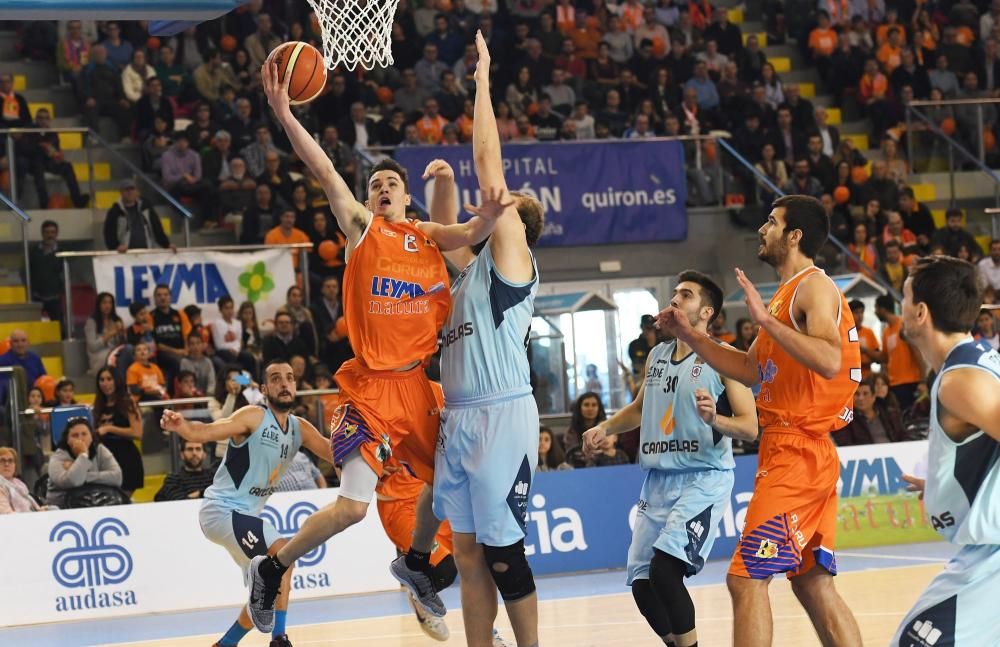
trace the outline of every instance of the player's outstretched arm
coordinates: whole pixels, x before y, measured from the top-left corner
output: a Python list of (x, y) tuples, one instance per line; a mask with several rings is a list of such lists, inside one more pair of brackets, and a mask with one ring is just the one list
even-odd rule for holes
[(332, 464), (334, 460), (332, 449), (329, 439), (323, 436), (312, 423), (302, 418), (297, 416), (302, 433), (302, 444), (312, 453), (318, 457)]
[[(430, 222), (444, 226), (450, 226), (458, 223), (458, 204), (453, 169), (445, 160), (435, 159), (428, 164), (422, 176), (423, 180), (434, 179), (433, 191), (429, 207)], [(459, 269), (463, 269), (476, 257), (468, 247), (461, 247), (453, 250), (444, 252), (446, 259)]]
[(449, 251), (478, 244), (487, 238), (493, 231), (497, 221), (501, 214), (513, 204), (512, 200), (505, 202), (510, 197), (504, 195), (504, 191), (497, 189), (492, 189), (484, 193), (483, 201), (479, 206), (465, 205), (465, 209), (475, 216), (464, 223), (445, 226), (431, 222), (421, 222), (417, 225), (422, 231), (433, 239), (442, 252)]
[(718, 343), (710, 337), (691, 327), (686, 314), (670, 305), (657, 315), (657, 327), (673, 337), (680, 339), (689, 345), (695, 353), (714, 369), (723, 376), (737, 381), (749, 387), (758, 383), (759, 379), (756, 357), (756, 341), (751, 345), (750, 349), (746, 352)]
[[(476, 42), (479, 58), (475, 74), (476, 86), (473, 126), (473, 156), (481, 191), (485, 192), (488, 187), (507, 187), (504, 176), (499, 133), (491, 101), (489, 76), (491, 59), (488, 47), (482, 33), (477, 31)], [(495, 231), (490, 243), (490, 249), (497, 269), (504, 278), (516, 282), (526, 282), (534, 279), (534, 267), (528, 245), (524, 226), (515, 207), (511, 206), (505, 211), (497, 222)]]
[(252, 433), (259, 425), (263, 416), (263, 409), (255, 406), (246, 406), (233, 413), (231, 416), (217, 420), (211, 423), (188, 421), (182, 414), (172, 410), (165, 410), (161, 418), (161, 429), (176, 433), (186, 440), (196, 442), (207, 442), (227, 440), (234, 438), (241, 439)]
[(726, 390), (726, 394), (733, 412), (732, 416), (717, 416), (715, 401), (706, 389), (697, 389), (695, 394), (699, 415), (718, 432), (734, 439), (746, 441), (755, 441), (758, 435), (758, 420), (754, 397), (750, 389), (736, 380), (724, 377), (722, 381)]
[(949, 371), (941, 377), (941, 383), (938, 389), (938, 403), (950, 415), (966, 423), (969, 427), (960, 434), (948, 429), (944, 430), (954, 442), (962, 442), (979, 429), (995, 440), (1000, 441), (1000, 391), (996, 377), (982, 369), (976, 368), (961, 368)]
[[(585, 452), (596, 451), (607, 436), (617, 435), (639, 427), (641, 423), (645, 389), (645, 381), (644, 379), (634, 399), (609, 418), (583, 433), (581, 441)], [(648, 356), (643, 375), (647, 374), (649, 362)]]
[(330, 203), (333, 212), (341, 229), (347, 235), (349, 248), (356, 245), (368, 223), (369, 215), (368, 210), (356, 200), (350, 188), (336, 171), (331, 160), (312, 136), (299, 122), (291, 112), (288, 93), (288, 85), (292, 75), (286, 73), (284, 81), (279, 82), (276, 63), (266, 62), (262, 69), (262, 86), (271, 107), (289, 139), (295, 152), (319, 180)]

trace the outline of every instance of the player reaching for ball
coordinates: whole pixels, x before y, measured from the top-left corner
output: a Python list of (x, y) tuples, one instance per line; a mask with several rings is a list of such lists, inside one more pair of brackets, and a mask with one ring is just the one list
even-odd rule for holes
[[(344, 363), (335, 376), (345, 401), (338, 409), (331, 427), (334, 459), (343, 466), (338, 500), (310, 516), (295, 536), (272, 557), (255, 559), (250, 565), (250, 614), (259, 629), (270, 629), (282, 575), (296, 559), (365, 517), (385, 461), (392, 456), (426, 484), (431, 484), (440, 414), (421, 364), (437, 349), (437, 334), (451, 306), (448, 280), (441, 251), (478, 243), (489, 235), (505, 207), (502, 190), (489, 190), (481, 207), (466, 206), (475, 216), (465, 224), (448, 226), (407, 220), (405, 214), (410, 201), (406, 170), (390, 159), (377, 163), (370, 172), (366, 204), (359, 203), (320, 146), (290, 112), (287, 87), (290, 75), (279, 81), (275, 64), (262, 69), (262, 86), (295, 151), (321, 183), (347, 242), (343, 287), (345, 319), (356, 358)], [(431, 510), (429, 488), (418, 501), (416, 530), (407, 560), (411, 575), (404, 583), (430, 614), (441, 617), (446, 611), (431, 582), (429, 556), (438, 523)]]
[[(719, 522), (728, 506), (734, 482), (733, 438), (750, 441), (757, 438), (757, 415), (751, 390), (736, 380), (720, 375), (680, 339), (655, 345), (647, 357), (644, 380), (634, 400), (608, 419), (583, 434), (584, 451), (597, 451), (608, 437), (640, 427), (640, 463), (646, 471), (628, 557), (627, 581), (640, 612), (665, 644), (686, 647), (697, 646), (695, 608), (683, 580), (700, 572), (718, 535)], [(670, 306), (684, 315), (694, 331), (704, 335), (722, 308), (723, 292), (708, 276), (692, 270), (680, 273)]]
[[(206, 424), (188, 421), (178, 412), (167, 410), (162, 414), (161, 427), (187, 440), (199, 442), (228, 441), (225, 457), (216, 472), (212, 484), (205, 492), (199, 515), (201, 529), (207, 538), (225, 548), (241, 568), (246, 569), (252, 558), (273, 554), (286, 543), (273, 526), (259, 515), (283, 474), (295, 457), (300, 445), (328, 462), (333, 458), (329, 442), (308, 421), (288, 413), (295, 403), (296, 383), (292, 368), (286, 361), (273, 360), (264, 367), (261, 390), (268, 397), (266, 406), (251, 405), (242, 408), (229, 417)], [(271, 647), (292, 647), (285, 630), (290, 578), (290, 570), (284, 574), (282, 593), (277, 601), (277, 621), (268, 629), (272, 634)], [(252, 625), (248, 610), (244, 607), (235, 623), (215, 645), (219, 647), (234, 647), (248, 632)]]
[(904, 477), (925, 491), (924, 506), (934, 528), (946, 539), (961, 548), (933, 580), (904, 619), (891, 643), (891, 647), (992, 647), (1000, 640), (1000, 616), (994, 610), (1000, 586), (1000, 445), (1000, 356), (986, 341), (975, 341), (969, 333), (981, 308), (984, 284), (974, 265), (948, 256), (917, 259), (903, 287), (902, 328), (908, 342), (915, 345), (937, 376), (931, 388), (930, 430), (928, 436), (928, 475), (925, 483), (911, 477)]

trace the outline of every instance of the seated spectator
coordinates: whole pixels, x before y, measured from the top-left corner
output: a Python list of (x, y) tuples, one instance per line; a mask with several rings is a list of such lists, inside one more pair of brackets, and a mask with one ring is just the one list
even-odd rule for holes
[[(235, 306), (232, 298), (228, 295), (218, 298), (217, 305), (219, 317), (210, 324), (212, 343), (215, 350), (214, 360), (217, 376), (226, 364), (240, 363), (251, 374), (255, 373), (255, 362), (252, 356), (242, 350), (242, 323), (235, 315)], [(205, 393), (212, 393), (210, 389)]]
[[(248, 174), (245, 161), (237, 156), (233, 156), (228, 163), (228, 170), (221, 170), (222, 176), (218, 185), (219, 212), (227, 222), (232, 222), (231, 216), (240, 216), (241, 224), (245, 219), (245, 215), (255, 202), (257, 185), (255, 180)], [(272, 195), (269, 189), (267, 189), (268, 197)], [(242, 228), (237, 233), (242, 237)], [(259, 229), (259, 220), (255, 224)], [(220, 151), (220, 155), (226, 154)]]
[(275, 487), (275, 492), (287, 492), (327, 488), (327, 482), (320, 471), (305, 452), (300, 449), (296, 454), (284, 473), (281, 479)]
[(810, 164), (808, 159), (804, 158), (800, 158), (795, 161), (793, 168), (793, 175), (781, 189), (787, 194), (802, 194), (811, 196), (817, 199), (821, 197), (824, 192), (824, 188), (818, 179), (814, 177), (810, 174)]
[(147, 304), (140, 302), (133, 302), (129, 307), (129, 312), (133, 319), (132, 323), (126, 331), (126, 339), (127, 343), (134, 346), (139, 343), (145, 343), (149, 344), (151, 350), (156, 347), (153, 337), (153, 329), (152, 318), (149, 313)]
[(211, 346), (211, 334), (202, 320), (202, 311), (200, 307), (195, 304), (189, 304), (183, 308), (183, 313), (187, 318), (190, 326), (190, 330), (189, 334), (198, 334), (202, 340), (204, 354), (210, 358), (214, 352)]
[(80, 90), (83, 103), (83, 119), (86, 126), (96, 131), (99, 129), (98, 117), (108, 117), (116, 124), (121, 140), (129, 140), (131, 135), (132, 107), (123, 90), (119, 71), (108, 58), (107, 51), (103, 45), (93, 46), (91, 60), (84, 69)]
[(881, 160), (886, 164), (886, 176), (892, 181), (898, 184), (905, 183), (910, 173), (909, 165), (906, 160), (899, 157), (898, 150), (898, 142), (892, 137), (888, 135), (882, 138), (880, 149), (881, 155)]
[(150, 361), (150, 349), (146, 343), (140, 342), (134, 346), (134, 362), (128, 367), (126, 381), (130, 393), (140, 401), (151, 401), (167, 399), (166, 380), (160, 367)]
[(286, 303), (279, 308), (277, 312), (286, 312), (292, 315), (294, 324), (295, 334), (310, 344), (313, 350), (308, 356), (313, 359), (316, 354), (316, 327), (311, 310), (304, 305), (304, 295), (302, 289), (297, 286), (291, 286), (286, 292)]
[(87, 346), (89, 373), (96, 374), (98, 370), (106, 365), (108, 356), (112, 350), (126, 342), (124, 323), (116, 313), (113, 294), (102, 292), (97, 295), (95, 311), (87, 321), (84, 327), (84, 334)]
[[(303, 231), (295, 227), (296, 213), (291, 209), (286, 209), (281, 212), (277, 226), (268, 231), (264, 239), (264, 245), (277, 245), (307, 243), (311, 242), (309, 236)], [(292, 250), (293, 269), (298, 273), (301, 249)]]
[(541, 426), (539, 436), (538, 461), (535, 471), (542, 472), (567, 470), (573, 468), (565, 460), (564, 452), (558, 440), (554, 436), (551, 429), (545, 426)]
[(598, 394), (591, 392), (584, 392), (575, 402), (572, 407), (570, 424), (563, 437), (563, 444), (567, 451), (572, 448), (581, 446), (583, 433), (607, 418), (603, 404)]
[(295, 183), (284, 166), (283, 161), (277, 150), (270, 150), (265, 155), (265, 170), (256, 179), (257, 186), (265, 184), (269, 186), (276, 197), (284, 206), (291, 206), (292, 194)]
[(106, 50), (109, 61), (119, 70), (127, 66), (132, 59), (134, 48), (130, 41), (122, 37), (121, 28), (120, 24), (116, 22), (109, 22), (104, 27), (104, 31), (107, 37), (100, 45)]
[(184, 131), (184, 135), (188, 138), (191, 148), (202, 156), (203, 175), (205, 179), (214, 183), (219, 177), (218, 172), (213, 175), (209, 173), (206, 164), (206, 155), (213, 143), (213, 138), (219, 131), (219, 126), (212, 118), (210, 104), (202, 102), (197, 105), (194, 118)]
[(153, 120), (153, 130), (147, 134), (142, 142), (141, 155), (142, 166), (144, 170), (149, 171), (158, 176), (162, 176), (162, 157), (173, 146), (173, 137), (169, 130), (168, 124), (162, 116), (155, 116)]
[(875, 246), (871, 241), (868, 227), (864, 222), (859, 222), (854, 225), (852, 241), (847, 246), (849, 251), (857, 257), (861, 264), (851, 258), (847, 258), (847, 269), (852, 272), (864, 272), (872, 277), (876, 273), (879, 263), (878, 253)]
[(964, 227), (965, 214), (961, 208), (949, 208), (946, 212), (946, 227), (937, 230), (931, 239), (931, 246), (940, 246), (944, 248), (946, 254), (958, 257), (960, 248), (964, 246), (969, 251), (979, 248), (975, 239)]
[[(32, 387), (27, 390), (26, 409), (33, 412), (22, 416), (21, 429), (21, 449), (22, 459), (20, 477), (31, 491), (46, 467), (47, 456), (51, 451), (50, 415), (38, 411), (45, 407), (43, 390), (38, 387)], [(9, 429), (0, 429), (0, 446), (10, 446), (14, 444)]]
[(167, 248), (176, 251), (176, 246), (172, 244), (164, 231), (159, 217), (151, 204), (146, 203), (140, 196), (135, 180), (127, 179), (120, 184), (121, 198), (107, 212), (103, 227), (103, 234), (107, 248), (122, 253), (130, 249), (146, 249)]
[(871, 375), (876, 401), (896, 413), (894, 415), (902, 416), (902, 411), (898, 401), (890, 388), (887, 376), (884, 372), (872, 373)]
[(58, 444), (58, 448), (50, 458), (48, 468), (49, 479), (46, 503), (51, 506), (65, 507), (67, 492), (85, 484), (105, 485), (120, 487), (122, 483), (122, 472), (111, 451), (101, 443), (95, 441), (91, 425), (87, 418), (80, 417), (69, 420)]
[(877, 52), (876, 57), (886, 75), (891, 75), (902, 63), (902, 47), (906, 44), (900, 29), (896, 27), (893, 27), (888, 30), (888, 36), (886, 41), (882, 43)]
[(696, 62), (705, 64), (710, 79), (716, 82), (721, 78), (723, 68), (729, 63), (729, 59), (723, 54), (719, 52), (717, 43), (713, 40), (708, 40), (705, 44), (705, 50), (697, 54), (695, 58)]
[[(513, 82), (508, 85), (505, 95), (505, 100), (515, 118), (523, 114), (531, 114), (538, 100), (539, 94), (538, 87), (532, 76), (532, 71), (527, 66), (523, 66), (518, 69), (517, 74)], [(617, 83), (617, 68), (614, 80)]]
[(994, 350), (1000, 350), (1000, 335), (997, 331), (997, 322), (992, 310), (986, 309), (982, 309), (977, 317), (975, 326), (973, 332), (975, 339), (987, 342)]
[(191, 372), (195, 378), (195, 385), (198, 391), (203, 394), (214, 393), (216, 385), (216, 375), (213, 363), (205, 354), (205, 344), (200, 333), (193, 332), (188, 336), (187, 355), (180, 360), (180, 372), (178, 376), (185, 371)]
[(244, 46), (249, 56), (251, 66), (255, 69), (260, 69), (264, 63), (269, 53), (282, 42), (282, 37), (272, 31), (273, 23), (270, 15), (262, 12), (257, 15), (257, 30), (248, 36), (244, 42)]
[(545, 95), (549, 96), (554, 111), (565, 117), (571, 113), (576, 102), (576, 94), (572, 86), (566, 83), (566, 74), (564, 70), (557, 68), (553, 70), (552, 83), (544, 87), (542, 91)]
[(329, 125), (324, 127), (321, 142), (324, 151), (333, 164), (335, 169), (349, 186), (354, 186), (355, 181), (356, 165), (354, 155), (349, 145), (339, 138), (339, 132), (335, 126)]
[(141, 142), (153, 130), (155, 117), (159, 116), (166, 122), (167, 132), (173, 132), (175, 123), (173, 106), (170, 101), (164, 94), (162, 81), (155, 76), (151, 76), (145, 80), (146, 93), (136, 102), (135, 115), (136, 139)]
[[(193, 81), (190, 71), (177, 61), (174, 48), (168, 44), (162, 44), (158, 52), (158, 61), (155, 67), (156, 74), (163, 84), (163, 95), (181, 103), (185, 103), (196, 97), (193, 88)], [(191, 146), (197, 146), (193, 142)]]
[(627, 139), (636, 138), (653, 138), (657, 134), (650, 128), (649, 117), (643, 114), (638, 114), (635, 118), (632, 126), (623, 133), (623, 138)]
[(287, 312), (279, 312), (274, 317), (275, 328), (274, 333), (264, 338), (262, 346), (262, 361), (265, 365), (275, 359), (287, 361), (294, 355), (299, 355), (303, 357), (309, 357), (313, 354), (306, 340), (295, 334), (295, 325), (292, 315)]
[(263, 243), (263, 237), (260, 232), (262, 226), (269, 226), (278, 221), (278, 208), (273, 199), (273, 194), (268, 185), (256, 186), (254, 197), (255, 201), (244, 213), (242, 221), (242, 227), (239, 239), (241, 245), (254, 245)]
[(810, 33), (808, 39), (808, 45), (811, 58), (820, 73), (821, 77), (826, 78), (830, 63), (830, 59), (836, 48), (838, 41), (837, 32), (832, 29), (829, 14), (822, 9), (818, 14), (818, 24)]
[(144, 486), (144, 468), (141, 455), (134, 441), (142, 439), (143, 431), (140, 410), (126, 388), (124, 380), (110, 367), (104, 367), (96, 373), (96, 393), (93, 409), (96, 433), (101, 443), (111, 452), (120, 468), (122, 476), (121, 488), (129, 495)]
[(145, 50), (138, 49), (133, 51), (130, 62), (121, 72), (121, 79), (124, 96), (133, 106), (139, 102), (147, 85), (147, 79), (155, 76), (155, 70), (146, 61)]
[(551, 141), (556, 139), (562, 120), (558, 115), (552, 112), (551, 107), (552, 105), (551, 100), (547, 95), (543, 94), (538, 102), (537, 112), (529, 117), (529, 119), (534, 129), (535, 135), (539, 141)]
[(55, 389), (55, 399), (51, 406), (60, 407), (65, 407), (74, 406), (78, 404), (75, 398), (75, 384), (71, 379), (63, 378), (57, 382)]
[(28, 486), (20, 479), (16, 477), (18, 458), (17, 452), (12, 447), (0, 447), (0, 514), (29, 512), (45, 510), (46, 506), (40, 506), (31, 495)]
[[(784, 161), (776, 158), (775, 147), (772, 143), (765, 143), (761, 149), (761, 160), (754, 167), (763, 174), (778, 188), (786, 186), (789, 180)], [(758, 183), (758, 190), (760, 204), (768, 205), (774, 200), (776, 195), (762, 184)]]
[[(915, 254), (918, 250), (918, 243), (916, 235), (910, 230), (905, 227), (903, 219), (900, 213), (894, 210), (889, 210), (885, 212), (886, 214), (886, 224), (881, 233), (881, 238), (880, 242), (884, 246), (888, 245), (890, 241), (896, 242), (901, 252), (905, 256), (911, 254)], [(909, 265), (908, 260), (903, 263)]]
[(622, 109), (620, 95), (617, 90), (613, 89), (608, 91), (606, 95), (604, 108), (596, 115), (596, 121), (607, 125), (612, 136), (617, 137), (621, 137), (628, 123), (628, 114)]
[[(25, 168), (19, 168), (18, 175), (22, 178), (25, 171), (30, 172), (33, 176), (40, 209), (48, 208), (49, 196), (45, 174), (50, 173), (61, 177), (66, 184), (73, 205), (79, 208), (86, 207), (90, 200), (90, 195), (81, 193), (73, 166), (65, 160), (63, 151), (61, 150), (58, 133), (47, 132), (45, 133), (31, 133), (22, 137), (30, 151)], [(38, 108), (33, 128), (48, 129), (51, 125), (51, 116), (47, 108)]]
[(161, 487), (154, 496), (156, 502), (203, 498), (205, 490), (212, 484), (214, 477), (214, 471), (204, 466), (206, 454), (203, 443), (180, 439), (180, 455), (182, 463), (179, 469), (166, 476)]
[(274, 145), (269, 128), (265, 123), (259, 123), (254, 129), (254, 142), (241, 149), (239, 153), (246, 163), (249, 175), (256, 178), (266, 171), (266, 158), (269, 153), (276, 153), (281, 159), (286, 155)]
[(1000, 239), (993, 239), (990, 243), (988, 256), (984, 256), (977, 264), (978, 269), (989, 285), (994, 290), (1000, 290)]
[(472, 143), (474, 109), (474, 99), (468, 97), (464, 99), (462, 113), (452, 125), (456, 128), (461, 142), (468, 143)]
[[(309, 236), (313, 245), (309, 258), (309, 278), (311, 288), (318, 292), (320, 283), (324, 277), (329, 276), (342, 277), (344, 269), (346, 244), (346, 238), (334, 222), (326, 209), (309, 209), (311, 224), (308, 228)], [(320, 249), (328, 240), (334, 247), (325, 246), (321, 253)]]
[(959, 84), (957, 75), (950, 69), (949, 62), (947, 55), (940, 53), (935, 58), (935, 67), (928, 72), (928, 77), (931, 90), (937, 90), (947, 99), (951, 99), (956, 97), (959, 91)]
[(821, 136), (818, 134), (813, 134), (808, 137), (807, 151), (807, 160), (809, 164), (809, 174), (819, 180), (820, 183), (826, 193), (832, 192), (836, 185), (837, 177), (837, 171), (830, 157), (823, 153), (823, 145)]
[(634, 44), (631, 33), (627, 32), (619, 16), (615, 15), (611, 15), (608, 25), (608, 29), (602, 38), (602, 42), (608, 45), (609, 49), (608, 54), (611, 60), (620, 65), (624, 65), (633, 57), (634, 51)]
[(241, 343), (243, 351), (252, 355), (259, 364), (262, 355), (263, 339), (258, 324), (257, 316), (254, 303), (246, 301), (240, 304), (238, 312), (238, 317), (242, 325), (243, 330)]
[(353, 149), (364, 150), (378, 143), (376, 135), (377, 131), (375, 122), (372, 118), (368, 117), (364, 103), (358, 101), (351, 104), (349, 116), (341, 120), (338, 124), (338, 132), (345, 143)]
[(930, 240), (936, 230), (932, 215), (926, 206), (917, 202), (912, 188), (908, 186), (901, 186), (899, 190), (898, 203), (899, 211), (903, 218), (905, 228), (911, 231), (915, 234), (920, 251), (925, 253), (930, 244)]
[(764, 92), (767, 104), (773, 109), (777, 110), (779, 106), (785, 102), (784, 87), (774, 68), (773, 64), (769, 63), (765, 63), (762, 67), (761, 72), (761, 84), (764, 88)]
[(908, 275), (908, 273), (901, 248), (898, 242), (894, 239), (887, 242), (884, 247), (884, 259), (881, 265), (880, 274), (896, 291), (902, 292), (903, 285)]
[(221, 52), (217, 50), (211, 50), (205, 54), (205, 62), (196, 68), (193, 73), (194, 84), (198, 94), (202, 99), (211, 103), (217, 102), (221, 99), (224, 87), (236, 88), (240, 85), (238, 80), (229, 65), (223, 62)]
[(328, 276), (322, 281), (321, 294), (321, 299), (315, 300), (311, 307), (312, 320), (314, 324), (319, 343), (319, 358), (334, 374), (342, 364), (353, 355), (347, 336), (346, 325), (343, 321), (343, 309), (340, 299), (340, 282), (336, 276)]
[(566, 120), (573, 123), (577, 139), (593, 139), (595, 136), (595, 119), (589, 112), (589, 105), (584, 101), (581, 100), (576, 102), (572, 115)]
[(776, 112), (776, 127), (768, 130), (768, 140), (775, 148), (776, 158), (785, 161), (786, 168), (793, 167), (796, 159), (805, 155), (807, 151), (807, 142), (804, 133), (794, 130), (792, 112), (789, 106), (782, 105)]
[[(884, 74), (879, 70), (877, 61), (873, 58), (869, 58), (864, 65), (864, 71), (859, 82), (857, 93), (857, 99), (860, 106), (865, 115), (871, 118), (876, 118), (878, 113), (884, 106), (888, 90), (888, 81)], [(880, 135), (885, 129), (876, 127), (875, 132)]]
[(734, 327), (735, 333), (735, 337), (732, 344), (735, 348), (745, 351), (752, 345), (757, 335), (757, 327), (750, 319), (744, 318), (738, 318)]
[(416, 122), (417, 129), (420, 141), (425, 144), (440, 144), (443, 139), (443, 129), (449, 123), (446, 119), (438, 113), (438, 102), (433, 98), (425, 100), (423, 117)]
[(438, 103), (440, 113), (446, 119), (453, 122), (462, 112), (463, 105), (467, 95), (457, 81), (454, 72), (448, 70), (441, 74), (441, 85), (440, 89), (434, 96)]
[(62, 258), (57, 258), (57, 253), (61, 251), (58, 240), (59, 224), (51, 219), (42, 222), (41, 229), (42, 241), (31, 246), (29, 250), (28, 262), (31, 269), (31, 300), (41, 304), (43, 312), (53, 321), (63, 322), (62, 294), (65, 288)]
[(419, 85), (416, 70), (411, 67), (402, 71), (402, 85), (393, 92), (393, 103), (410, 118), (419, 114), (427, 99), (431, 98), (432, 94), (426, 86)]
[(78, 91), (81, 75), (91, 56), (91, 42), (84, 37), (82, 31), (82, 23), (78, 20), (70, 20), (67, 25), (66, 34), (57, 47), (56, 64), (61, 76), (62, 80), (70, 83), (76, 92)]
[(192, 212), (195, 216), (195, 227), (199, 226), (207, 214), (205, 207), (212, 194), (212, 187), (202, 178), (201, 158), (198, 153), (190, 149), (189, 139), (182, 135), (176, 138), (172, 147), (163, 153), (161, 160), (161, 172), (164, 185), (171, 194), (179, 198), (193, 198)]
[[(34, 385), (38, 378), (46, 374), (46, 370), (39, 355), (30, 350), (27, 332), (16, 328), (9, 335), (10, 350), (0, 356), (0, 367), (10, 367), (19, 366), (25, 370), (26, 384)], [(9, 374), (3, 373), (0, 377), (0, 402), (7, 403), (8, 387), (10, 378)]]
[[(235, 411), (249, 403), (243, 394), (245, 390), (254, 388), (249, 371), (243, 371), (238, 365), (230, 364), (223, 367), (219, 374), (220, 378), (216, 382), (216, 389), (213, 394), (213, 399), (208, 404), (211, 417), (214, 421), (229, 416)], [(216, 448), (216, 456), (221, 456), (222, 452)]]
[(156, 361), (166, 377), (165, 383), (169, 386), (180, 369), (180, 360), (187, 355), (187, 339), (193, 328), (185, 313), (172, 307), (172, 291), (168, 285), (160, 283), (154, 287), (154, 301), (155, 307), (151, 312), (154, 338), (156, 343)]
[(838, 446), (860, 445), (903, 441), (908, 439), (905, 434), (900, 416), (895, 414), (886, 406), (877, 402), (874, 393), (874, 386), (870, 378), (860, 383), (854, 395), (854, 418), (846, 427), (830, 434)]

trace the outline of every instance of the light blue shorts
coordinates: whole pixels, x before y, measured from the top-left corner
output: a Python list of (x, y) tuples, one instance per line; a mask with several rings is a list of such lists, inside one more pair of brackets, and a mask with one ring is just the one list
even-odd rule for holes
[(226, 549), (238, 565), (245, 570), (253, 557), (266, 554), (269, 549), (281, 536), (271, 523), (263, 518), (246, 514), (221, 505), (211, 500), (206, 500), (200, 509), (199, 520), (202, 531), (206, 538)]
[(718, 526), (729, 502), (734, 483), (734, 475), (732, 470), (709, 470), (693, 472), (675, 473), (654, 469), (648, 471), (642, 487), (627, 563), (627, 586), (639, 579), (648, 579), (650, 563), (656, 549), (687, 563), (687, 576), (700, 572), (718, 534)]
[(1000, 642), (1000, 614), (996, 613), (997, 601), (1000, 596), (1000, 546), (994, 545), (962, 546), (959, 551), (945, 566), (944, 570), (933, 579), (901, 624), (891, 642), (891, 647), (996, 647)]
[(454, 532), (475, 534), (478, 543), (498, 547), (509, 546), (524, 538), (528, 497), (538, 455), (539, 421), (536, 403), (531, 393), (508, 400), (476, 407), (447, 409), (441, 413), (441, 429), (436, 453), (433, 498), (434, 513), (440, 519), (448, 519)]

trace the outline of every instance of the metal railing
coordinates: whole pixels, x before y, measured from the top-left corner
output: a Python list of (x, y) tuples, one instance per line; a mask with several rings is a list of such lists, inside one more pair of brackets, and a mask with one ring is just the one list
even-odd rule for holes
[[(128, 250), (124, 252), (112, 251), (97, 251), (57, 252), (56, 257), (63, 259), (64, 267), (64, 274), (67, 278), (64, 285), (66, 305), (65, 310), (65, 320), (67, 341), (74, 340), (72, 298), (72, 283), (67, 279), (70, 275), (70, 259), (128, 255), (153, 255), (172, 254), (188, 251), (209, 252), (213, 251), (230, 252), (248, 252), (279, 248), (299, 249), (300, 269), (303, 277), (308, 277), (309, 267), (308, 253), (312, 248), (312, 243), (288, 243), (286, 244), (258, 245), (229, 245), (189, 248), (178, 248), (177, 252), (170, 249), (142, 249)], [(310, 295), (309, 280), (304, 280), (302, 286), (305, 304), (310, 305)]]
[[(31, 302), (31, 271), (29, 259), (29, 244), (27, 227), (31, 219), (29, 215), (15, 204), (13, 200), (0, 190), (0, 201), (15, 215), (20, 219), (20, 223), (24, 262), (24, 272), (26, 295), (27, 302)], [(11, 186), (14, 187), (15, 181), (11, 173)]]
[(12, 445), (17, 455), (16, 473), (22, 473), (24, 458), (21, 442), (21, 419), (18, 413), (20, 409), (19, 390), (16, 383), (17, 371), (24, 372), (22, 367), (0, 367), (0, 374), (7, 374), (7, 393), (8, 397), (7, 406), (8, 415), (10, 419), (10, 425)]
[[(131, 171), (134, 179), (140, 180), (147, 184), (179, 212), (183, 219), (185, 246), (190, 248), (190, 222), (193, 216), (190, 210), (145, 172), (118, 151), (95, 131), (84, 127), (56, 127), (47, 129), (33, 128), (22, 128), (0, 129), (0, 134), (15, 135), (19, 134), (70, 133), (81, 134), (84, 140), (84, 148), (87, 158), (89, 191), (92, 199), (96, 200), (93, 157), (90, 142), (91, 138)], [(17, 200), (17, 187), (15, 167), (16, 161), (14, 141), (12, 137), (7, 137), (7, 155), (10, 167), (11, 192), (13, 200)], [(42, 210), (48, 205), (39, 205)]]
[[(955, 192), (955, 161), (954, 157), (956, 150), (964, 160), (973, 165), (994, 182), (994, 199), (996, 206), (1000, 208), (1000, 175), (986, 165), (983, 133), (983, 123), (982, 106), (989, 104), (1000, 104), (1000, 99), (976, 99), (974, 100), (914, 101), (906, 105), (907, 153), (912, 172), (914, 170), (915, 162), (913, 146), (917, 133), (913, 128), (913, 118), (920, 122), (934, 135), (941, 138), (948, 146), (948, 163), (950, 198), (950, 203), (953, 207), (956, 203)], [(951, 105), (977, 105), (977, 132), (981, 134), (977, 138), (978, 144), (978, 157), (947, 133), (929, 117), (918, 109), (922, 107), (941, 107)]]
[[(884, 289), (898, 301), (902, 301), (902, 295), (880, 275), (864, 271), (866, 264), (840, 240), (830, 233), (826, 240), (860, 268), (862, 268), (861, 272), (878, 283)], [(786, 195), (781, 188), (776, 186), (767, 176), (760, 171), (726, 141), (720, 139), (719, 142), (724, 150), (730, 154), (740, 164), (750, 171), (757, 180), (778, 197), (782, 197)]]

